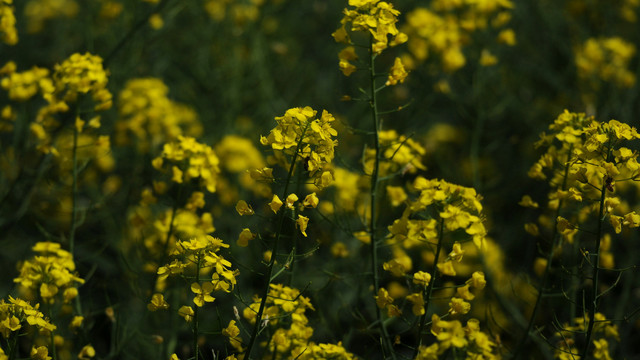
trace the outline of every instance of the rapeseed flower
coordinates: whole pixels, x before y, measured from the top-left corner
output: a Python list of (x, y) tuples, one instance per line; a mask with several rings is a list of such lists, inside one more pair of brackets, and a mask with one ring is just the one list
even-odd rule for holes
[(61, 249), (60, 244), (51, 242), (38, 242), (31, 249), (38, 254), (33, 257), (23, 262), (19, 268), (20, 274), (14, 280), (14, 282), (20, 284), (23, 290), (21, 291), (38, 291), (41, 298), (47, 303), (51, 304), (56, 301), (56, 297), (62, 289), (64, 302), (67, 303), (74, 298), (77, 291), (71, 293), (65, 291), (84, 283), (84, 280), (78, 277), (75, 273), (75, 265), (71, 253), (65, 250)]

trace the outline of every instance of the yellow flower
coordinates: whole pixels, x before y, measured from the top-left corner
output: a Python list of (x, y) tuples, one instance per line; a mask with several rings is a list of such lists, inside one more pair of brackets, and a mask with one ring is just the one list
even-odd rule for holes
[(269, 204), (269, 206), (273, 212), (277, 214), (278, 211), (283, 204), (283, 203), (279, 198), (277, 195), (273, 195), (273, 199), (272, 200)]
[(498, 61), (497, 57), (492, 54), (489, 50), (485, 49), (483, 49), (481, 53), (481, 56), (479, 62), (481, 66), (492, 66), (498, 63)]
[(595, 348), (593, 354), (594, 358), (598, 360), (610, 360), (612, 359), (609, 353), (608, 344), (607, 340), (603, 338), (602, 338), (598, 340), (593, 340), (594, 346)]
[(309, 219), (310, 218), (300, 215), (298, 215), (298, 219), (296, 221), (297, 226), (300, 230), (302, 234), (306, 237), (307, 237), (306, 230), (308, 225)]
[(498, 35), (498, 42), (503, 43), (509, 46), (513, 46), (517, 43), (516, 39), (516, 35), (513, 29), (506, 29), (501, 31)]
[(31, 359), (36, 360), (50, 360), (53, 358), (49, 356), (48, 355), (48, 348), (44, 346), (41, 346), (37, 348), (34, 346), (31, 351), (30, 355)]
[(237, 241), (237, 245), (243, 247), (249, 246), (248, 245), (249, 241), (254, 239), (256, 236), (255, 234), (251, 233), (250, 229), (246, 228), (241, 231), (241, 232)]
[(377, 306), (381, 309), (383, 309), (389, 305), (393, 303), (394, 299), (390, 296), (388, 292), (385, 288), (381, 287), (378, 292), (378, 294), (374, 297), (376, 301)]
[(358, 57), (355, 52), (355, 48), (352, 46), (348, 46), (339, 52), (338, 56), (339, 58), (339, 67), (342, 72), (345, 76), (349, 76), (358, 69), (358, 68), (349, 61), (357, 60)]
[(212, 302), (216, 299), (209, 294), (214, 290), (214, 285), (210, 282), (204, 282), (202, 285), (195, 282), (191, 284), (191, 291), (196, 295), (193, 300), (194, 304), (200, 307), (204, 306), (205, 302)]
[(431, 275), (429, 273), (421, 271), (419, 271), (413, 274), (413, 283), (424, 287), (428, 286), (429, 283), (431, 279)]
[(413, 314), (417, 316), (425, 315), (424, 300), (422, 292), (419, 293), (414, 293), (407, 296), (406, 299), (413, 304), (412, 309)]
[(456, 272), (451, 261), (450, 260), (446, 261), (447, 262), (437, 264), (437, 269), (444, 275), (451, 276), (455, 276)]
[(449, 311), (452, 315), (461, 314), (465, 314), (469, 312), (471, 307), (471, 305), (467, 302), (460, 298), (454, 297), (450, 300), (449, 307), (450, 307)]
[(449, 254), (449, 258), (450, 258), (455, 261), (460, 262), (461, 262), (465, 250), (463, 250), (461, 245), (458, 241), (454, 242), (454, 243), (452, 251)]
[(342, 242), (337, 242), (333, 244), (332, 245), (330, 249), (332, 255), (336, 258), (345, 258), (349, 256), (349, 251), (346, 245)]
[(303, 206), (307, 208), (315, 208), (318, 206), (319, 200), (315, 192), (311, 193), (312, 194), (307, 195), (303, 201)]
[(526, 223), (524, 226), (525, 231), (533, 236), (538, 236), (539, 234), (539, 229), (536, 223)]
[(534, 208), (538, 208), (539, 204), (538, 203), (533, 201), (530, 195), (524, 195), (519, 203), (518, 203), (520, 206)]
[(69, 327), (72, 329), (76, 329), (83, 325), (82, 324), (84, 320), (84, 317), (80, 316), (74, 316), (72, 320), (69, 325)]
[(235, 208), (239, 215), (243, 216), (244, 215), (253, 215), (254, 211), (250, 205), (244, 200), (239, 200), (241, 201), (238, 201)]
[(164, 21), (160, 15), (161, 14), (154, 14), (149, 17), (149, 24), (154, 30), (158, 30), (162, 28), (164, 25)]
[(298, 197), (296, 194), (292, 193), (293, 194), (288, 195), (285, 201), (286, 205), (287, 208), (292, 209), (295, 202), (298, 201)]
[(469, 301), (473, 300), (476, 297), (470, 291), (470, 284), (469, 286), (468, 284), (463, 286), (456, 289), (457, 295), (463, 299)]
[(403, 83), (408, 74), (400, 57), (395, 57), (394, 65), (390, 68), (388, 78), (385, 84), (386, 86), (395, 85), (399, 83)]
[(387, 194), (390, 200), (391, 206), (396, 207), (400, 205), (407, 199), (407, 195), (403, 187), (401, 187), (387, 186), (386, 188)]
[(534, 267), (533, 265), (534, 272), (537, 276), (542, 277), (543, 277), (545, 271), (547, 266), (548, 260), (544, 258), (540, 257), (537, 257), (534, 262)]
[(164, 310), (169, 308), (169, 304), (165, 301), (163, 294), (162, 294), (157, 293), (152, 296), (152, 298), (150, 302), (147, 306), (148, 310), (151, 311)]
[(566, 218), (562, 217), (563, 216), (558, 216), (557, 219), (557, 229), (559, 233), (563, 234), (568, 232), (572, 230), (574, 228), (573, 227)]
[(226, 328), (222, 329), (221, 335), (226, 336), (226, 337), (233, 338), (239, 336), (240, 332), (239, 328), (235, 325), (236, 321), (235, 320), (231, 320)]
[(475, 271), (472, 275), (471, 279), (470, 279), (466, 282), (477, 289), (482, 289), (485, 287), (486, 283), (485, 277), (483, 272)]
[(195, 314), (194, 310), (189, 306), (183, 306), (178, 310), (178, 314), (185, 319), (186, 322), (191, 322)]
[(92, 345), (88, 344), (83, 347), (78, 355), (78, 359), (82, 360), (86, 360), (95, 357), (96, 353), (94, 347), (93, 349)]

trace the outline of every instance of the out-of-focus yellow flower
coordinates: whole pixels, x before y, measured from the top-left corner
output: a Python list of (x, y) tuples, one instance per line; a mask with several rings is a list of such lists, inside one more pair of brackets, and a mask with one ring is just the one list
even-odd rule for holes
[(96, 352), (92, 345), (89, 344), (84, 346), (81, 350), (78, 355), (78, 359), (81, 360), (87, 360), (92, 358), (96, 356)]
[(148, 310), (151, 311), (164, 310), (169, 308), (169, 304), (165, 301), (163, 294), (158, 293), (153, 295), (151, 300), (149, 304), (147, 306)]
[(253, 215), (254, 211), (250, 205), (244, 200), (240, 200), (236, 205), (236, 211), (237, 211), (239, 215), (243, 216), (244, 215)]
[(394, 65), (390, 68), (388, 78), (385, 85), (389, 86), (391, 85), (395, 85), (399, 83), (403, 83), (408, 75), (408, 73), (405, 69), (404, 65), (400, 57), (395, 57)]
[(161, 15), (156, 13), (156, 14), (151, 15), (149, 18), (149, 24), (153, 30), (158, 30), (165, 26), (164, 25), (164, 21), (161, 16)]
[(238, 246), (244, 247), (248, 246), (249, 241), (254, 239), (256, 236), (255, 234), (251, 233), (250, 229), (246, 228), (241, 231), (241, 232), (238, 238), (237, 243)]
[(185, 319), (186, 322), (190, 322), (192, 321), (195, 314), (194, 309), (189, 306), (183, 306), (178, 310), (178, 314)]

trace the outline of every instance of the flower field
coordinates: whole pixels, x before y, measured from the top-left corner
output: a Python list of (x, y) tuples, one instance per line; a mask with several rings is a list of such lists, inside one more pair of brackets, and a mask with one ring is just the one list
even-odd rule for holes
[(0, 360), (131, 359), (200, 360), (299, 359), (488, 360), (493, 359), (640, 360), (640, 132), (640, 60), (640, 0), (432, 0), (428, 1), (334, 0), (0, 0)]

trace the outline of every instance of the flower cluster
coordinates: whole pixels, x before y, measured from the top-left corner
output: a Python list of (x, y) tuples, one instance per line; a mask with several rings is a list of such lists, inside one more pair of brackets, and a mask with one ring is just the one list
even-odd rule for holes
[(403, 43), (407, 41), (407, 35), (399, 31), (396, 26), (400, 12), (392, 7), (394, 6), (386, 1), (372, 0), (349, 0), (349, 5), (355, 7), (355, 9), (345, 9), (343, 18), (341, 21), (341, 27), (332, 34), (332, 35), (337, 42), (351, 44), (351, 38), (348, 31), (364, 32), (371, 35), (373, 39), (373, 43), (372, 48), (375, 53), (379, 53), (390, 46), (395, 46)]
[(429, 346), (421, 346), (416, 360), (424, 360), (437, 359), (448, 350), (453, 348), (455, 353), (459, 353), (466, 354), (466, 359), (476, 359), (499, 360), (501, 357), (497, 345), (486, 333), (481, 331), (479, 321), (475, 319), (468, 320), (464, 328), (459, 320), (446, 321), (434, 314), (432, 320), (431, 333), (436, 336), (438, 341)]
[(16, 20), (15, 17), (13, 4), (13, 0), (0, 0), (0, 42), (10, 45), (14, 45), (18, 42), (18, 38), (17, 31), (15, 27)]
[(29, 325), (36, 326), (42, 331), (52, 331), (56, 329), (56, 326), (50, 323), (39, 310), (39, 303), (34, 307), (27, 302), (21, 299), (15, 299), (9, 296), (9, 303), (5, 303), (4, 299), (0, 300), (0, 318), (3, 318), (0, 322), (0, 333), (6, 338), (10, 337), (10, 332), (17, 331), (22, 328), (22, 324), (25, 320)]
[[(604, 193), (607, 210), (606, 214), (615, 232), (620, 233), (623, 227), (632, 228), (640, 226), (640, 216), (628, 208), (619, 197), (615, 196), (616, 187), (624, 187), (625, 183), (640, 176), (640, 165), (637, 160), (638, 152), (622, 146), (622, 142), (640, 139), (640, 135), (635, 128), (615, 120), (603, 124), (581, 113), (572, 113), (566, 110), (549, 127), (551, 134), (542, 134), (538, 145), (547, 147), (546, 151), (529, 171), (529, 176), (538, 179), (547, 179), (547, 174), (551, 173), (549, 181), (554, 186), (549, 194), (548, 209), (557, 210), (561, 205), (574, 204), (574, 217), (569, 219), (557, 218), (557, 229), (564, 238), (571, 242), (577, 231), (577, 224), (586, 220), (589, 214), (597, 213), (598, 207), (596, 200)], [(539, 230), (530, 224), (530, 232), (536, 234)], [(532, 200), (520, 203), (528, 207), (533, 204)]]
[[(172, 255), (174, 259), (169, 263), (159, 267), (157, 271), (159, 283), (164, 283), (169, 276), (179, 275), (191, 282), (190, 289), (194, 295), (193, 302), (196, 306), (201, 307), (206, 303), (216, 301), (210, 293), (217, 291), (230, 292), (236, 284), (236, 277), (238, 273), (230, 268), (232, 264), (219, 254), (220, 250), (229, 247), (221, 239), (208, 235), (185, 241), (178, 241)], [(155, 294), (148, 308), (152, 310), (169, 308), (160, 294)], [(212, 271), (211, 280), (202, 281), (200, 277), (207, 271)], [(195, 266), (196, 277), (187, 275), (185, 269)], [(191, 312), (186, 307), (179, 312), (185, 317)]]
[[(195, 211), (204, 206), (204, 193), (196, 192), (192, 195), (189, 208), (177, 208), (175, 213), (170, 209), (165, 209), (155, 214), (151, 205), (158, 201), (148, 188), (144, 193), (140, 205), (133, 208), (129, 214), (128, 239), (131, 241), (126, 244), (127, 248), (134, 242), (140, 241), (150, 255), (149, 259), (159, 259), (173, 250), (179, 238), (199, 238), (215, 231), (212, 214), (208, 212), (199, 214)], [(145, 264), (145, 269), (156, 272), (158, 264), (150, 260)]]
[[(70, 110), (70, 104), (78, 102), (80, 97), (90, 93), (95, 103), (94, 110), (101, 111), (109, 109), (112, 105), (112, 96), (107, 88), (108, 72), (102, 67), (102, 59), (98, 56), (92, 55), (88, 53), (84, 54), (75, 53), (60, 64), (55, 65), (52, 77), (53, 89), (46, 79), (39, 80), (39, 88), (48, 104), (40, 109), (35, 122), (31, 123), (30, 130), (36, 139), (39, 150), (45, 153), (58, 154), (57, 149), (51, 145), (53, 141), (51, 134), (60, 127), (60, 122), (53, 116), (59, 113), (64, 113)], [(98, 117), (85, 121), (76, 116), (73, 120), (78, 132), (81, 132), (85, 125), (97, 129), (100, 125)]]
[[(494, 0), (478, 2), (473, 0), (453, 1), (432, 1), (429, 8), (418, 8), (407, 14), (407, 25), (403, 29), (409, 36), (408, 47), (413, 59), (418, 62), (424, 62), (433, 52), (439, 56), (442, 68), (447, 72), (453, 72), (463, 67), (466, 63), (466, 58), (462, 49), (471, 42), (471, 38), (475, 32), (485, 31), (489, 28), (494, 29), (501, 29), (497, 36), (497, 41), (509, 45), (515, 45), (515, 34), (512, 29), (504, 28), (511, 18), (510, 9), (514, 6), (510, 0)], [(484, 49), (480, 59), (481, 65), (493, 65), (498, 61), (488, 49)]]
[(0, 82), (1, 87), (7, 91), (10, 100), (17, 101), (27, 101), (38, 93), (45, 94), (50, 94), (54, 92), (53, 82), (49, 75), (49, 70), (44, 68), (34, 67), (32, 69), (22, 72), (16, 72), (16, 64), (10, 60), (0, 71), (0, 75), (4, 76)]
[(221, 22), (226, 19), (231, 19), (236, 27), (239, 28), (254, 22), (259, 19), (260, 13), (260, 9), (263, 4), (264, 0), (256, 0), (245, 2), (241, 2), (225, 0), (207, 0), (204, 4), (204, 8), (206, 12), (214, 21)]
[(174, 140), (181, 135), (197, 137), (202, 134), (202, 126), (198, 120), (195, 112), (187, 106), (173, 101), (167, 97), (169, 90), (160, 78), (140, 78), (127, 81), (123, 90), (118, 95), (118, 110), (120, 118), (115, 124), (115, 142), (119, 145), (127, 144), (133, 141), (139, 151), (146, 153), (160, 145)]
[[(353, 355), (349, 354), (341, 345), (317, 344), (309, 341), (313, 333), (313, 329), (308, 325), (309, 320), (305, 314), (306, 310), (315, 310), (309, 299), (301, 294), (300, 290), (279, 284), (270, 284), (270, 290), (267, 296), (265, 312), (263, 318), (263, 327), (269, 326), (273, 334), (268, 342), (263, 344), (273, 352), (287, 358), (314, 359), (323, 357), (315, 357), (311, 355), (333, 355), (340, 359), (352, 359)], [(252, 304), (243, 310), (243, 315), (250, 323), (255, 324), (257, 314), (261, 299), (254, 297)]]
[[(348, 3), (356, 9), (345, 9), (341, 25), (332, 35), (337, 42), (348, 44), (338, 55), (340, 69), (345, 76), (349, 76), (358, 69), (354, 63), (358, 58), (354, 44), (351, 38), (350, 32), (363, 32), (371, 36), (371, 42), (367, 47), (371, 53), (379, 54), (385, 49), (407, 42), (407, 35), (397, 29), (396, 25), (400, 12), (392, 7), (394, 6), (387, 2), (376, 0), (353, 0)], [(408, 74), (401, 58), (396, 58), (393, 65), (390, 69), (385, 86), (392, 86), (399, 83), (403, 83)]]
[[(379, 162), (379, 172), (380, 176), (385, 176), (398, 172), (414, 174), (420, 170), (427, 170), (423, 163), (423, 157), (426, 152), (422, 146), (411, 138), (398, 134), (395, 130), (379, 131), (379, 139), (381, 152)], [(368, 174), (372, 173), (376, 158), (376, 153), (375, 149), (366, 149), (364, 155), (364, 171)]]
[[(589, 319), (588, 315), (585, 317), (579, 317), (574, 319), (574, 325), (565, 324), (556, 332), (555, 337), (557, 341), (558, 347), (555, 353), (555, 358), (560, 360), (579, 359), (578, 352), (574, 345), (575, 343), (574, 338), (576, 334), (583, 333), (587, 330)], [(600, 313), (596, 313), (594, 318), (595, 322), (593, 334), (599, 338), (592, 340), (594, 346), (593, 355), (593, 359), (604, 360), (608, 360), (613, 359), (609, 353), (609, 343), (607, 339), (613, 339), (619, 342), (620, 338), (617, 325), (613, 324), (611, 320), (607, 320), (604, 314)]]
[[(445, 229), (451, 232), (462, 229), (470, 237), (478, 248), (482, 248), (482, 244), (486, 235), (486, 231), (483, 222), (481, 198), (474, 189), (453, 184), (437, 179), (429, 180), (418, 176), (413, 185), (414, 189), (419, 192), (417, 199), (409, 203), (401, 218), (397, 219), (389, 228), (391, 234), (390, 242), (394, 244), (401, 244), (403, 248), (409, 249), (418, 246), (430, 246), (439, 234), (437, 227), (438, 218), (442, 221)], [(437, 216), (425, 219), (415, 218), (416, 214), (426, 211), (431, 205), (437, 208)]]
[(601, 82), (609, 82), (621, 87), (627, 88), (633, 86), (636, 80), (634, 72), (629, 69), (630, 62), (636, 51), (635, 46), (619, 37), (602, 38), (589, 38), (576, 50), (575, 61), (578, 71), (579, 78), (587, 82), (593, 89), (598, 89)]
[(26, 4), (24, 10), (26, 16), (28, 20), (27, 27), (27, 31), (31, 33), (37, 33), (43, 30), (47, 21), (61, 17), (72, 18), (78, 13), (79, 7), (75, 0), (29, 0)]
[[(317, 111), (307, 106), (303, 108), (299, 107), (287, 110), (283, 116), (274, 118), (279, 125), (272, 129), (267, 137), (261, 136), (260, 141), (262, 145), (271, 147), (277, 160), (285, 167), (291, 161), (301, 161), (304, 168), (315, 181), (316, 186), (325, 188), (330, 182), (330, 176), (324, 168), (331, 163), (334, 157), (334, 149), (337, 145), (337, 131), (332, 127), (332, 123), (336, 119), (324, 109), (320, 118), (316, 118)], [(293, 159), (287, 159), (287, 155)]]
[[(636, 181), (640, 175), (640, 165), (637, 160), (638, 154), (628, 142), (640, 139), (640, 135), (635, 128), (615, 120), (600, 122), (582, 113), (574, 113), (566, 110), (549, 126), (550, 134), (543, 133), (537, 145), (546, 147), (546, 151), (529, 171), (529, 176), (550, 182), (550, 190), (545, 208), (554, 214), (540, 216), (537, 224), (531, 223), (525, 226), (526, 231), (535, 236), (545, 237), (551, 232), (552, 244), (546, 258), (537, 258), (534, 268), (539, 275), (566, 276), (565, 272), (556, 272), (552, 270), (560, 261), (563, 268), (576, 269), (570, 276), (581, 277), (584, 265), (592, 266), (592, 278), (598, 279), (597, 273), (602, 269), (613, 269), (615, 263), (612, 250), (613, 244), (611, 233), (619, 234), (625, 229), (640, 227), (640, 215), (629, 206), (621, 195), (628, 191), (637, 193)], [(556, 358), (568, 359), (579, 353), (574, 347), (573, 336), (588, 329), (586, 341), (594, 342), (594, 358), (601, 359), (609, 358), (607, 340), (603, 338), (595, 340), (595, 336), (606, 323), (603, 315), (597, 313), (597, 306), (589, 309), (582, 309), (584, 315), (576, 321), (576, 326), (566, 326), (555, 336), (560, 338)], [(520, 203), (521, 206), (536, 208), (541, 206), (529, 196), (524, 195)], [(589, 314), (596, 313), (595, 319), (589, 320)], [(605, 221), (609, 221), (610, 228), (603, 226)], [(581, 254), (575, 253), (578, 246)], [(603, 285), (595, 283), (595, 288)]]
[(76, 297), (78, 293), (77, 286), (85, 282), (75, 274), (75, 264), (73, 260), (72, 254), (65, 250), (61, 249), (60, 244), (49, 242), (39, 242), (31, 249), (39, 255), (23, 262), (19, 267), (20, 275), (14, 279), (14, 282), (22, 286), (22, 291), (30, 295), (35, 291), (39, 291), (39, 294), (43, 301), (50, 304), (56, 302), (56, 295), (61, 294), (65, 303), (69, 302)]
[(50, 323), (39, 310), (39, 304), (32, 306), (26, 301), (19, 298), (14, 299), (10, 295), (7, 303), (4, 299), (0, 300), (0, 333), (7, 340), (13, 333), (17, 332), (27, 324), (33, 326), (37, 327), (40, 332), (51, 332), (55, 330), (56, 326)]
[[(268, 198), (272, 195), (271, 187), (263, 181), (259, 181), (252, 176), (251, 171), (257, 171), (266, 167), (266, 162), (264, 158), (252, 141), (246, 138), (234, 135), (227, 135), (215, 145), (215, 151), (220, 160), (220, 166), (222, 170), (228, 172), (232, 178), (221, 178), (218, 185), (220, 197), (220, 201), (226, 204), (232, 204), (238, 200), (238, 190), (236, 183), (243, 188), (251, 191), (256, 195), (261, 197)], [(233, 178), (237, 176), (237, 180)]]
[(178, 136), (177, 141), (165, 144), (161, 155), (155, 158), (152, 162), (154, 168), (163, 172), (170, 169), (172, 175), (171, 181), (178, 184), (187, 183), (195, 179), (199, 179), (199, 185), (207, 189), (208, 192), (212, 193), (216, 192), (216, 187), (218, 175), (220, 171), (219, 166), (219, 160), (214, 151), (210, 146), (197, 142), (194, 138), (185, 136)]
[(338, 344), (330, 344), (326, 343), (316, 344), (311, 342), (305, 352), (299, 355), (297, 359), (304, 360), (324, 359), (347, 360), (352, 360), (357, 358), (351, 353), (350, 353), (343, 347), (341, 342), (338, 342)]
[(60, 100), (66, 102), (76, 102), (79, 95), (90, 93), (96, 103), (95, 110), (105, 110), (110, 108), (112, 104), (112, 95), (106, 87), (108, 80), (108, 72), (103, 68), (102, 59), (98, 56), (87, 53), (83, 54), (75, 53), (60, 64), (55, 64), (53, 76), (56, 97)]

